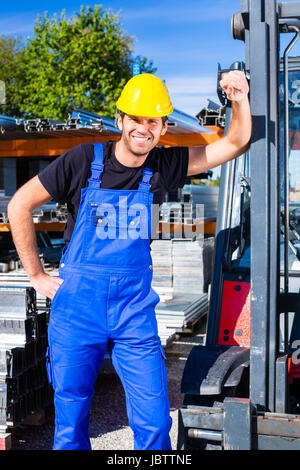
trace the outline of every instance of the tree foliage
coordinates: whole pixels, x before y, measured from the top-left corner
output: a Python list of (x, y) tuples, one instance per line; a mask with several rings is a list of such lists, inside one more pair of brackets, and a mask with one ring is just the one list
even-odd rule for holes
[(218, 176), (214, 179), (209, 180), (201, 179), (193, 179), (191, 180), (191, 184), (194, 184), (204, 186), (220, 186), (220, 176)]
[(51, 19), (46, 12), (43, 17), (39, 16), (35, 23), (33, 39), (29, 40), (22, 51), (22, 60), (18, 61), (17, 84), (14, 91), (16, 104), (24, 117), (46, 117), (54, 119), (65, 119), (74, 108), (80, 108), (107, 116), (113, 117), (115, 113), (115, 103), (125, 83), (132, 75), (132, 62), (139, 62), (142, 72), (155, 72), (152, 61), (148, 61), (145, 57), (133, 57), (133, 38), (122, 31), (118, 14), (114, 14), (111, 10), (104, 10), (99, 4), (93, 8), (89, 7), (81, 7), (80, 13), (75, 13), (72, 17), (67, 19), (64, 9), (59, 16), (55, 15)]
[(0, 80), (4, 80), (6, 87), (6, 105), (1, 105), (1, 114), (4, 114), (12, 116), (20, 114), (20, 109), (18, 104), (18, 100), (16, 96), (16, 91), (19, 85), (19, 77), (20, 65), (23, 56), (22, 43), (21, 39), (17, 37), (4, 36), (0, 36)]

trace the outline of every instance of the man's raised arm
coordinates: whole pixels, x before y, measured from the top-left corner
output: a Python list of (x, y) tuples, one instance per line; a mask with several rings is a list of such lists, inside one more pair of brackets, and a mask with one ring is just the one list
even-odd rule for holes
[(204, 172), (235, 158), (244, 153), (249, 147), (252, 129), (252, 120), (248, 96), (249, 88), (244, 72), (235, 70), (228, 72), (221, 81), (220, 85), (226, 93), (227, 97), (232, 103), (232, 117), (230, 125), (226, 135), (219, 140), (210, 144), (200, 147), (189, 147), (189, 155), (188, 176), (198, 174)]

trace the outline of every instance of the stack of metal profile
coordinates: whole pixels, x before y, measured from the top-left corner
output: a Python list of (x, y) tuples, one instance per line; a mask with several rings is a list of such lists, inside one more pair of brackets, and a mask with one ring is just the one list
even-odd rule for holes
[(26, 287), (25, 283), (20, 286), (0, 286), (0, 429), (3, 433), (10, 426), (15, 426), (32, 413), (46, 406), (51, 396), (51, 390), (48, 382), (45, 365), (45, 357), (47, 345), (47, 329), (49, 309), (37, 308), (36, 293), (32, 287)]
[(203, 267), (203, 248), (201, 240), (196, 238), (192, 239), (186, 239), (180, 238), (172, 240), (172, 255), (173, 277), (173, 288), (175, 292), (181, 293), (186, 293), (186, 292), (198, 294), (203, 293), (204, 284)]
[(193, 208), (191, 203), (177, 202), (164, 202), (161, 207), (160, 212), (160, 219), (162, 222), (173, 223), (180, 223), (191, 224), (193, 221), (192, 216)]
[(151, 244), (151, 253), (153, 264), (153, 276), (152, 285), (155, 287), (164, 287), (162, 288), (172, 287), (172, 240), (153, 240)]
[(186, 133), (190, 134), (193, 133), (197, 134), (204, 133), (214, 133), (213, 131), (202, 126), (196, 118), (177, 109), (174, 109), (172, 113), (168, 117), (168, 133), (176, 134), (177, 133), (183, 134)]
[(25, 120), (24, 123), (24, 128), (25, 132), (29, 133), (36, 132), (36, 133), (54, 130), (56, 125), (60, 122), (46, 118), (36, 118), (38, 119), (33, 119)]
[(115, 122), (111, 119), (88, 111), (78, 109), (73, 111), (65, 121), (55, 121), (47, 119), (38, 119), (25, 122), (24, 127), (25, 131), (29, 133), (36, 132), (42, 133), (43, 135), (53, 137), (74, 134), (74, 130), (77, 135), (95, 135), (100, 133), (103, 135), (119, 134), (122, 132), (115, 126)]
[(6, 116), (0, 116), (0, 138), (5, 139), (16, 139), (25, 138), (60, 137), (75, 135), (78, 136), (94, 136), (99, 134), (106, 135), (120, 135), (121, 131), (115, 126), (115, 121), (107, 117), (80, 109), (76, 109), (69, 115), (67, 119), (60, 121), (47, 118), (36, 118), (24, 120), (13, 118)]
[(173, 299), (163, 302), (159, 302), (155, 309), (158, 326), (158, 333), (162, 343), (165, 346), (172, 341), (176, 334), (184, 332), (185, 329), (191, 327), (194, 323), (202, 318), (202, 316), (206, 314), (208, 309), (208, 295), (204, 293), (202, 294), (194, 294), (187, 292), (185, 294), (181, 294), (174, 292)]
[[(67, 220), (67, 210), (66, 205), (64, 205), (51, 201), (46, 204), (35, 209), (34, 209), (32, 214), (34, 223), (47, 222), (60, 222), (65, 223)], [(11, 198), (10, 196), (0, 196), (0, 223), (10, 223), (7, 215), (7, 207), (9, 202)]]
[(0, 223), (9, 223), (7, 215), (7, 207), (11, 197), (7, 196), (2, 196), (1, 194), (0, 199)]
[(208, 99), (207, 107), (203, 108), (196, 116), (201, 126), (217, 126), (223, 128), (225, 127), (225, 106), (221, 106), (218, 104)]
[(70, 121), (76, 122), (77, 126), (84, 127), (89, 127), (93, 128), (98, 129), (104, 132), (110, 132), (115, 134), (119, 134), (122, 132), (115, 126), (115, 121), (111, 119), (104, 116), (83, 110), (77, 109), (71, 113), (70, 117)]
[(18, 130), (23, 123), (23, 120), (21, 119), (10, 117), (11, 116), (0, 115), (0, 133), (3, 134), (7, 131), (9, 131), (14, 130), (14, 131)]
[(67, 220), (67, 210), (65, 205), (61, 205), (52, 201), (48, 203), (35, 209), (32, 214), (34, 223), (47, 222), (60, 222), (65, 223)]
[(181, 203), (177, 202), (166, 202), (162, 204), (162, 205), (160, 213), (161, 220), (164, 222), (173, 223), (180, 223), (182, 220), (182, 210)]
[(183, 223), (188, 224), (192, 224), (193, 222), (193, 210), (192, 203), (182, 203), (182, 219)]

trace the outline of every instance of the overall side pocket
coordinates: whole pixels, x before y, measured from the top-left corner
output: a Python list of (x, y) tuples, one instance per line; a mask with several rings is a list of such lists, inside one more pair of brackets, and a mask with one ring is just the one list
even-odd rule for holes
[(65, 279), (63, 279), (60, 275), (59, 277), (64, 280), (63, 281), (59, 286), (52, 300), (51, 301), (51, 308), (54, 308), (55, 303), (56, 303), (59, 296), (62, 290), (63, 284), (65, 283)]

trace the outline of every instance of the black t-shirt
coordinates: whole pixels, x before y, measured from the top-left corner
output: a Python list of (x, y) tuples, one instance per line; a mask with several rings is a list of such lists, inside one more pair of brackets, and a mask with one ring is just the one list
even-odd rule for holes
[[(141, 167), (126, 167), (116, 159), (114, 152), (115, 141), (103, 142), (103, 160), (104, 166), (102, 177), (101, 188), (108, 189), (138, 189), (139, 182), (142, 178), (143, 169), (148, 165), (153, 171), (150, 191), (153, 192), (153, 204), (162, 204), (166, 192), (173, 191), (184, 185), (187, 174), (188, 162), (188, 147), (154, 147)], [(80, 205), (81, 189), (88, 186), (88, 180), (90, 176), (90, 166), (94, 156), (93, 149), (93, 144), (81, 144), (69, 150), (57, 158), (38, 174), (39, 179), (42, 184), (56, 202), (67, 203), (68, 215), (66, 228), (64, 234), (64, 240), (68, 243), (71, 238)]]

